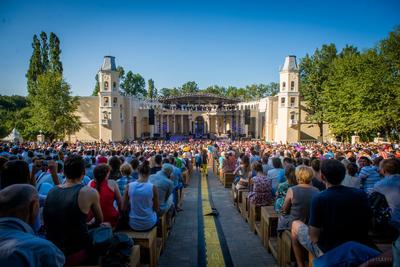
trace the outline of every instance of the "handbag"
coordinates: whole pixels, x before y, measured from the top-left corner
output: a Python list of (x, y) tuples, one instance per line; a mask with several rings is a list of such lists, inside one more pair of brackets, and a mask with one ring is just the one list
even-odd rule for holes
[(112, 242), (113, 235), (112, 228), (108, 226), (99, 226), (88, 231), (91, 242), (92, 247), (101, 255), (105, 253), (109, 248), (111, 246)]
[(294, 217), (292, 215), (288, 214), (286, 215), (279, 215), (278, 220), (277, 231), (281, 231), (290, 230), (291, 228), (292, 222), (294, 221)]

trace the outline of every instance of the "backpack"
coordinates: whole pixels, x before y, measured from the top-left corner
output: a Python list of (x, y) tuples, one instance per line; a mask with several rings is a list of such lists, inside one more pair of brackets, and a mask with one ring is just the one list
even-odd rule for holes
[(132, 251), (133, 244), (133, 240), (125, 233), (118, 232), (113, 234), (110, 246), (106, 253), (100, 257), (100, 266), (105, 267), (116, 267), (123, 266), (130, 267), (130, 259)]
[(385, 232), (388, 228), (392, 227), (390, 226), (391, 214), (391, 210), (384, 195), (378, 192), (372, 192), (372, 193), (368, 195), (368, 201), (372, 214), (372, 228), (371, 230), (375, 233), (380, 233)]

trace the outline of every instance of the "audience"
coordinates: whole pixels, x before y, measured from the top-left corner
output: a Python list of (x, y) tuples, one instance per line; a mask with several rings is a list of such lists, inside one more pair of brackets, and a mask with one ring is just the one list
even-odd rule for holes
[(64, 266), (65, 260), (64, 254), (51, 242), (45, 239), (36, 236), (32, 228), (39, 213), (39, 198), (36, 190), (32, 185), (24, 184), (14, 184), (0, 191), (0, 266), (53, 266), (60, 267)]
[(293, 165), (289, 164), (285, 167), (285, 175), (286, 181), (282, 183), (279, 184), (278, 187), (276, 194), (276, 199), (274, 204), (274, 208), (277, 213), (280, 213), (288, 190), (291, 187), (297, 185), (297, 181), (296, 179), (295, 172), (296, 168)]
[[(119, 210), (121, 210), (122, 201), (121, 196), (117, 182), (113, 180), (108, 179), (110, 172), (110, 167), (105, 164), (100, 164), (95, 167), (93, 173), (94, 175), (94, 179), (90, 181), (89, 186), (96, 189), (99, 194), (101, 208), (103, 216), (103, 221), (110, 224), (113, 228), (117, 225), (119, 217)], [(113, 206), (115, 200), (117, 208)], [(90, 214), (89, 219), (92, 219), (92, 214)]]
[(254, 161), (252, 165), (252, 170), (257, 174), (249, 179), (249, 185), (250, 189), (249, 192), (248, 197), (251, 203), (258, 207), (261, 206), (272, 205), (274, 198), (272, 191), (272, 181), (268, 178), (266, 176), (263, 172), (262, 164), (258, 161)]
[(132, 230), (145, 232), (154, 228), (157, 224), (157, 214), (159, 211), (159, 199), (157, 186), (149, 182), (150, 168), (147, 164), (142, 164), (139, 168), (139, 179), (128, 184), (125, 188), (123, 209), (125, 212), (129, 212), (129, 226)]

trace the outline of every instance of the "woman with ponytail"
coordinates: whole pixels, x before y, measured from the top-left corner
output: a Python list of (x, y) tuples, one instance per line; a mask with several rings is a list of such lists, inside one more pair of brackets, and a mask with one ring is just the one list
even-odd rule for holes
[[(100, 204), (104, 218), (104, 222), (109, 222), (114, 229), (118, 221), (119, 216), (119, 212), (121, 209), (121, 195), (116, 181), (108, 179), (111, 169), (108, 165), (104, 164), (100, 164), (96, 166), (93, 172), (95, 178), (88, 185), (97, 190), (99, 194), (100, 198)], [(116, 202), (118, 207), (118, 211), (114, 206), (114, 199)]]

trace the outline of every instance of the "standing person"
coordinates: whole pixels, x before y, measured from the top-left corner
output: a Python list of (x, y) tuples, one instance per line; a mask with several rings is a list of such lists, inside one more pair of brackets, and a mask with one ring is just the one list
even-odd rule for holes
[(201, 166), (202, 162), (201, 158), (202, 159), (200, 152), (197, 150), (196, 149), (195, 158), (196, 171), (198, 171)]
[(202, 173), (206, 175), (207, 177), (208, 175), (208, 154), (206, 149), (203, 149), (201, 155)]
[(37, 191), (32, 185), (24, 184), (14, 184), (0, 191), (0, 266), (38, 266), (49, 267), (51, 266), (60, 267), (64, 266), (65, 258), (62, 252), (52, 243), (45, 239), (36, 237), (32, 228), (39, 213), (39, 201)]
[[(101, 164), (96, 166), (93, 172), (94, 176), (94, 180), (91, 180), (88, 185), (91, 187), (96, 189), (99, 194), (100, 198), (100, 204), (103, 215), (103, 221), (112, 224), (110, 225), (114, 228), (117, 224), (119, 216), (119, 210), (121, 210), (121, 196), (117, 182), (113, 180), (108, 179), (110, 172), (110, 167), (105, 164)], [(116, 202), (118, 209), (114, 208), (114, 200)]]
[(355, 188), (360, 189), (361, 186), (360, 179), (357, 175), (358, 168), (356, 164), (354, 163), (348, 163), (346, 167), (346, 174), (344, 180), (342, 181), (342, 185)]
[(154, 228), (157, 224), (157, 214), (159, 211), (159, 200), (157, 187), (149, 182), (150, 168), (145, 162), (139, 168), (139, 178), (135, 181), (128, 184), (124, 193), (123, 210), (129, 214), (129, 226), (132, 230), (145, 232)]
[(88, 212), (92, 212), (95, 220), (92, 226), (98, 225), (103, 222), (103, 216), (100, 205), (98, 192), (91, 187), (82, 185), (82, 180), (85, 173), (85, 163), (81, 156), (71, 154), (65, 162), (64, 167), (64, 172), (66, 179), (64, 184), (56, 186), (48, 192), (43, 212), (43, 217), (46, 230), (46, 238), (55, 244), (66, 255), (66, 265), (77, 265), (85, 263), (90, 257), (91, 249), (88, 230), (87, 219)]

